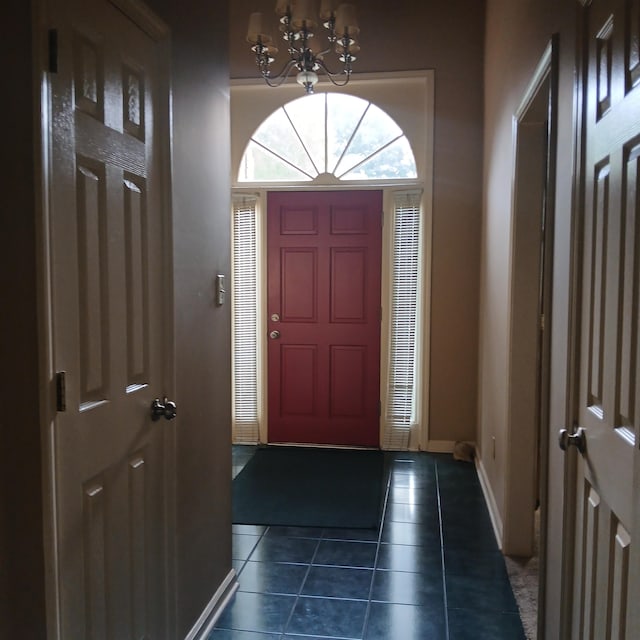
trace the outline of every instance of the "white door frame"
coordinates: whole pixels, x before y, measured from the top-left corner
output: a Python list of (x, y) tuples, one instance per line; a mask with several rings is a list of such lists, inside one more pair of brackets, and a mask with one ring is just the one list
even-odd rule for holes
[[(535, 502), (541, 493), (537, 478), (538, 455), (544, 460), (548, 439), (545, 427), (548, 417), (549, 338), (541, 323), (550, 324), (549, 301), (553, 222), (554, 176), (557, 79), (557, 43), (551, 42), (546, 48), (513, 120), (515, 162), (513, 190), (513, 212), (511, 260), (510, 323), (508, 377), (508, 430), (509, 452), (507, 463), (503, 549), (509, 555), (528, 556), (533, 552)], [(540, 248), (545, 243), (544, 265), (540, 261)], [(547, 311), (546, 318), (540, 317), (540, 302)], [(538, 454), (538, 433), (542, 443)], [(541, 331), (545, 338), (540, 340)]]

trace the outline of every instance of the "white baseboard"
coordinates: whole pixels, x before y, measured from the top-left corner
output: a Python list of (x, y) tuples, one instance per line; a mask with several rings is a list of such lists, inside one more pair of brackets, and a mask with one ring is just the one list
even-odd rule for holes
[(487, 473), (481, 459), (476, 455), (475, 460), (479, 479), (488, 509), (494, 532), (499, 547), (502, 551), (503, 545), (504, 525), (500, 514), (494, 494), (491, 487)]
[(217, 590), (192, 628), (185, 638), (185, 640), (206, 640), (224, 610), (226, 606), (237, 590), (239, 586), (236, 571), (232, 569)]

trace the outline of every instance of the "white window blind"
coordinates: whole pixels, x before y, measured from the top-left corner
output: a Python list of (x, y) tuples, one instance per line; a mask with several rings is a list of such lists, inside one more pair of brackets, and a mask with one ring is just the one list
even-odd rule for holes
[(389, 362), (383, 449), (408, 449), (410, 432), (417, 419), (418, 345), (420, 321), (419, 313), (420, 253), (420, 225), (421, 217), (420, 206), (421, 194), (417, 192), (396, 194), (394, 201), (392, 255)]
[(258, 291), (257, 264), (256, 198), (246, 197), (234, 197), (232, 217), (233, 223), (232, 285), (233, 341), (233, 442), (238, 443), (255, 443), (259, 441), (258, 420), (257, 307), (257, 295)]

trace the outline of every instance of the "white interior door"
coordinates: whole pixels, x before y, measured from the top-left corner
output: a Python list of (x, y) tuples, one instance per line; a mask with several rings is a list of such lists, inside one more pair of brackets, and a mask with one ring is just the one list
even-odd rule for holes
[[(50, 74), (51, 112), (50, 204), (53, 362), (56, 371), (65, 373), (66, 391), (58, 397), (59, 406), (53, 432), (53, 462), (57, 548), (57, 610), (60, 639), (150, 639), (170, 637), (168, 548), (172, 457), (170, 421), (150, 419), (151, 403), (172, 391), (172, 337), (170, 288), (166, 286), (170, 275), (169, 213), (163, 171), (167, 129), (166, 55), (157, 22), (146, 16), (143, 5), (119, 0), (116, 6), (107, 0), (51, 0), (51, 21), (58, 34), (57, 72)], [(126, 14), (135, 6), (135, 19)]]
[(637, 443), (640, 417), (639, 323), (640, 203), (640, 68), (639, 63), (640, 1), (595, 0), (585, 8), (585, 33), (588, 40), (584, 170), (585, 186), (582, 228), (582, 267), (579, 357), (578, 425), (585, 429), (586, 448), (578, 462), (574, 587), (572, 637), (577, 639), (630, 638), (627, 632), (630, 611), (636, 597), (629, 590), (630, 559), (637, 532), (633, 530), (633, 511), (640, 494), (634, 482), (634, 447)]

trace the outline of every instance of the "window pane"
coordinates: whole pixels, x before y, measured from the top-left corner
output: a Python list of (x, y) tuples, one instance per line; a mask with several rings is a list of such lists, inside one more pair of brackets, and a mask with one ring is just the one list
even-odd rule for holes
[(268, 149), (308, 174), (316, 176), (317, 172), (283, 109), (279, 109), (263, 122), (252, 138), (259, 142)]
[(252, 181), (259, 182), (296, 181), (311, 181), (312, 177), (296, 169), (251, 140), (243, 157), (238, 180), (242, 182)]
[(333, 173), (341, 157), (369, 103), (362, 99), (347, 95), (331, 94), (327, 96), (327, 151), (328, 157), (327, 162), (328, 172)]
[(380, 179), (417, 179), (417, 172), (413, 153), (407, 138), (403, 136), (365, 162), (346, 174), (338, 176), (340, 179), (353, 180)]
[(234, 200), (233, 213), (233, 241), (232, 284), (231, 293), (233, 313), (233, 434), (234, 442), (257, 442), (259, 438), (258, 412), (257, 339), (257, 309), (256, 302), (258, 290), (257, 251), (256, 200), (251, 197)]
[(315, 94), (300, 98), (291, 102), (284, 107), (313, 162), (319, 174), (326, 172), (325, 125), (325, 94)]
[(346, 153), (335, 172), (339, 176), (347, 172), (403, 133), (396, 123), (384, 112), (371, 103)]
[(420, 324), (418, 300), (420, 261), (420, 203), (418, 193), (396, 194), (393, 222), (393, 236), (391, 286), (391, 307), (389, 349), (389, 363), (386, 402), (386, 410), (383, 448), (394, 449), (403, 449), (408, 446), (410, 429), (417, 419), (416, 395), (418, 380), (417, 338)]

